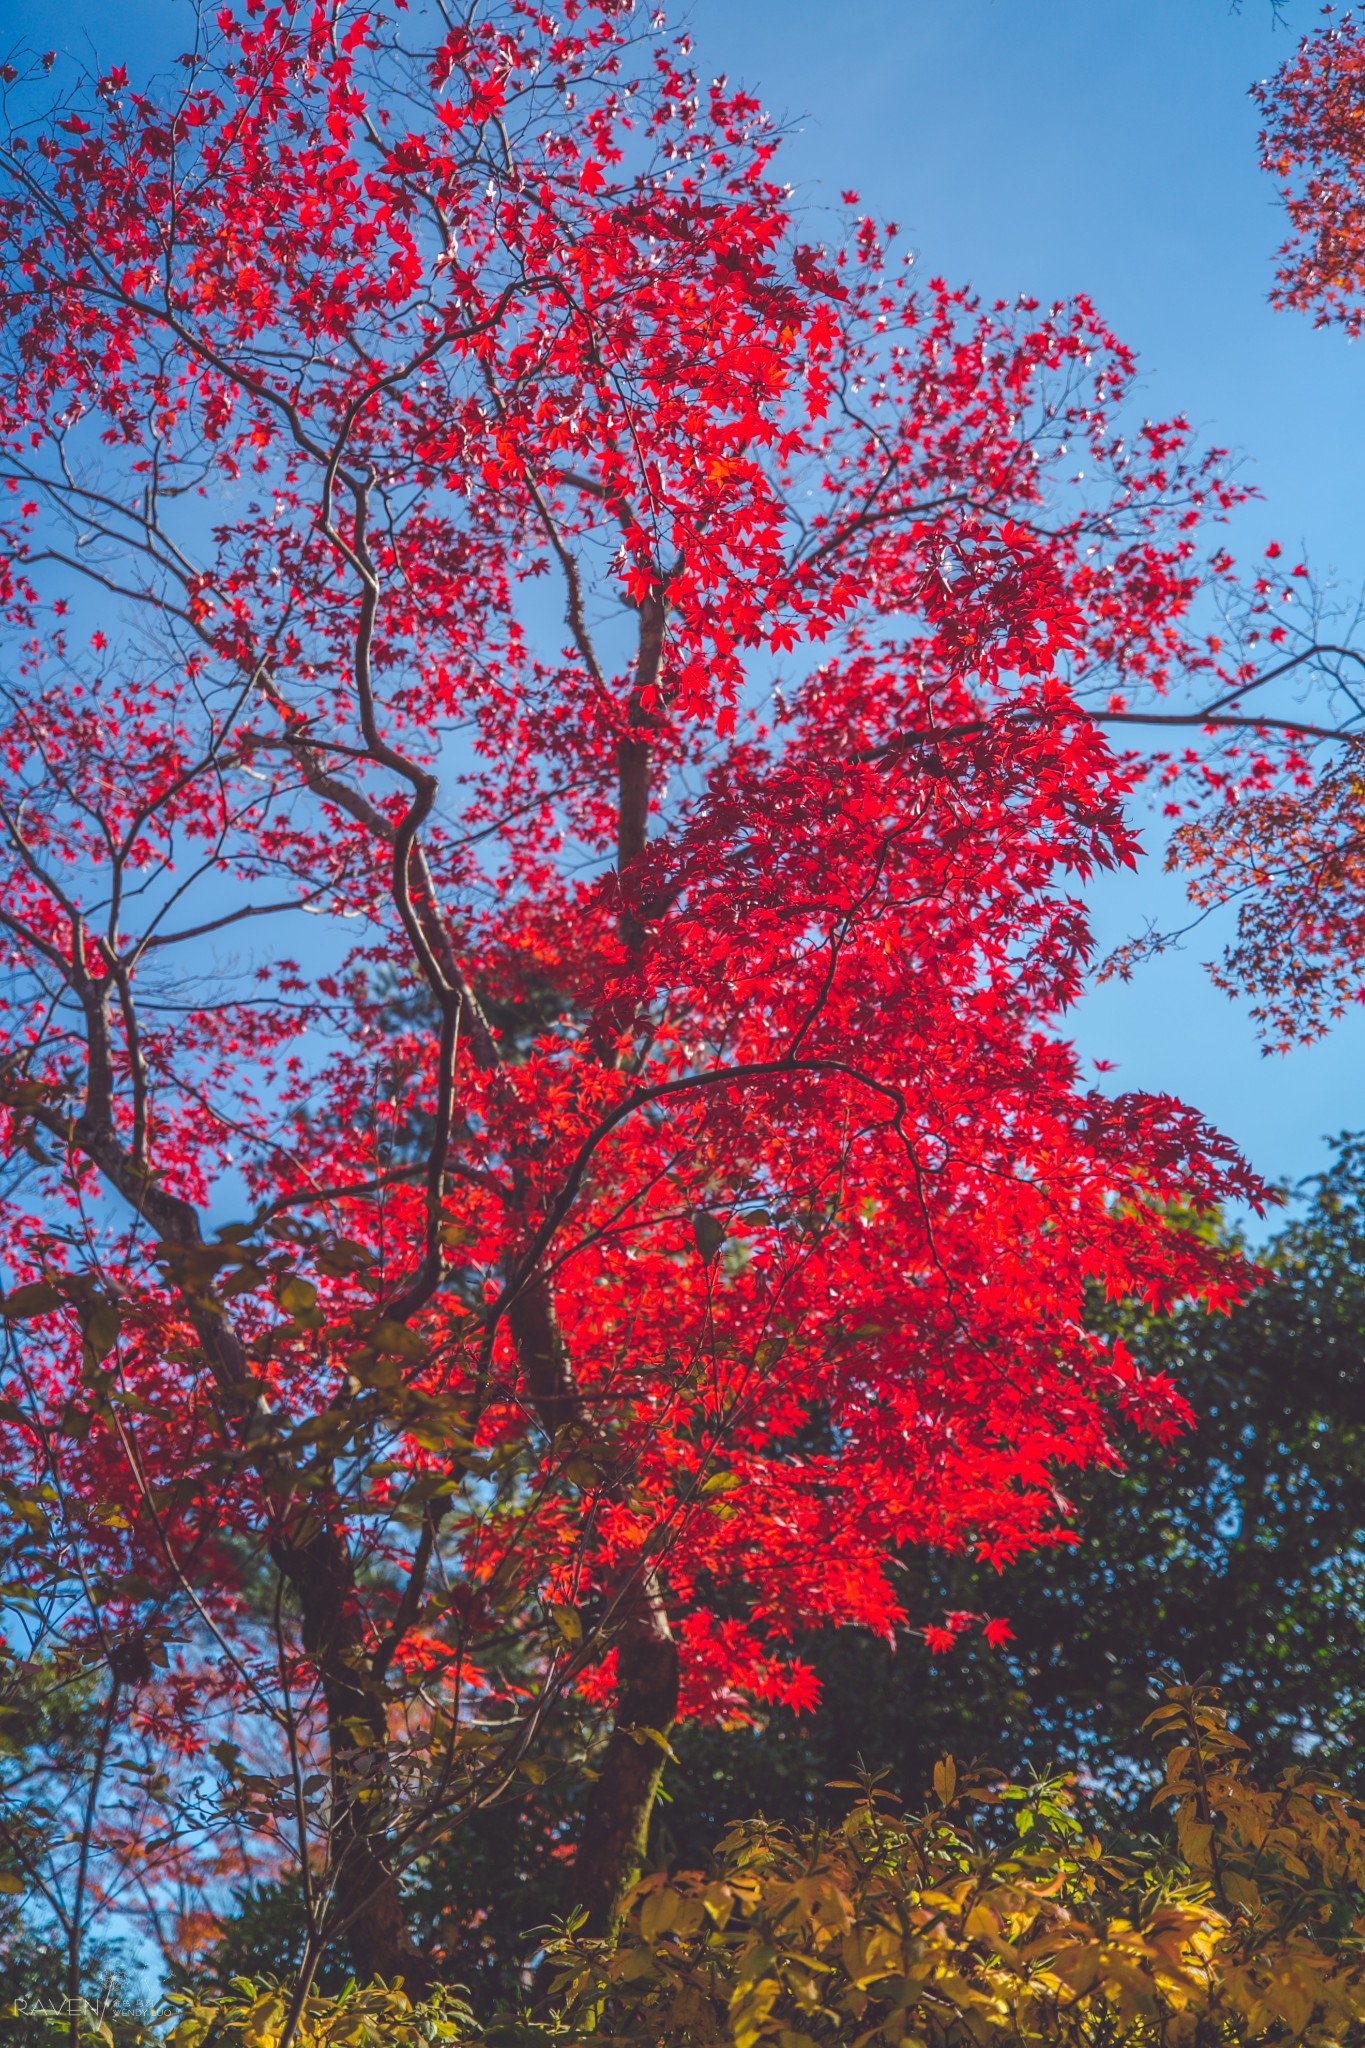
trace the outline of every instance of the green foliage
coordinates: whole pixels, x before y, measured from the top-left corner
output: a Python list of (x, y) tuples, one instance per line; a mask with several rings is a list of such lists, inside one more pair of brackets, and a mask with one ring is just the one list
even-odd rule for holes
[[(70, 2048), (72, 2011), (68, 1998), (68, 1959), (64, 1950), (30, 1931), (11, 1903), (11, 1911), (0, 1923), (0, 2042), (7, 2048)], [(147, 2015), (129, 1985), (124, 1959), (115, 1948), (91, 1948), (83, 1958), (81, 1998), (76, 2010), (78, 2048), (140, 2048), (153, 2039)]]
[(79, 1991), (72, 2011), (70, 1955), (65, 1939), (56, 1937), (53, 1914), (43, 1911), (42, 1890), (59, 1896), (79, 1849), (76, 1834), (88, 1788), (89, 1764), (105, 1702), (101, 1673), (74, 1659), (19, 1655), (7, 1644), (0, 1644), (0, 2041), (4, 2048), (73, 2048), (72, 2018), (80, 2048), (138, 2048), (148, 2019), (131, 1984), (126, 1959), (116, 1944), (84, 1938), (79, 1959)]
[[(262, 1978), (284, 1980), (293, 1976), (307, 1940), (307, 1920), (300, 1881), (295, 1873), (273, 1882), (256, 1882), (240, 1887), (233, 1898), (230, 1911), (222, 1916), (219, 1935), (210, 1949), (172, 1967), (169, 1978), (174, 1991), (228, 1992), (235, 1980)], [(316, 1972), (316, 1986), (321, 1994), (340, 1993), (351, 1975), (338, 1946), (326, 1950)]]

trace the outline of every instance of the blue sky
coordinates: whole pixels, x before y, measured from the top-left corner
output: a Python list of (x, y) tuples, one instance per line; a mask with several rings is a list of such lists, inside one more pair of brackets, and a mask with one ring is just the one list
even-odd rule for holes
[[(1237, 545), (1256, 552), (1273, 536), (1352, 585), (1365, 578), (1365, 351), (1265, 303), (1280, 222), (1271, 185), (1256, 167), (1256, 114), (1246, 88), (1272, 71), (1318, 17), (1311, 0), (1286, 0), (1281, 25), (1265, 0), (1015, 0), (708, 0), (687, 8), (702, 69), (751, 84), (791, 127), (786, 173), (816, 207), (853, 185), (876, 214), (897, 219), (925, 267), (989, 295), (1088, 293), (1142, 361), (1147, 412), (1186, 411), (1206, 438), (1233, 449), (1265, 499), (1239, 520)], [(1118, 1061), (1117, 1085), (1175, 1092), (1204, 1110), (1272, 1178), (1297, 1178), (1324, 1163), (1324, 1134), (1365, 1124), (1365, 1014), (1345, 1022), (1324, 1044), (1267, 1061), (1244, 1011), (1209, 985), (1197, 948), (1146, 967), (1134, 984), (1096, 990), (1073, 1020), (1084, 1053)], [(5, 0), (3, 41), (24, 39), (146, 66), (181, 46), (188, 9), (163, 0)], [(1176, 922), (1181, 899), (1152, 863), (1138, 877), (1102, 887), (1094, 899), (1098, 933), (1107, 946), (1147, 921)]]

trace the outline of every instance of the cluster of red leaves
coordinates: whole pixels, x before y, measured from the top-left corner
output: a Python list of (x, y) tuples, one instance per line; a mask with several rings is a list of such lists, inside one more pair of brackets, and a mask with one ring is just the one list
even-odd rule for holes
[(1237, 936), (1214, 971), (1220, 987), (1249, 996), (1268, 1043), (1278, 1050), (1320, 1037), (1361, 998), (1362, 937), (1365, 932), (1365, 815), (1360, 742), (1354, 739), (1333, 749), (1333, 756), (1305, 787), (1248, 788), (1209, 814), (1183, 821), (1172, 839), (1172, 861), (1190, 870), (1190, 897), (1199, 906), (1237, 904)]
[[(866, 218), (833, 250), (797, 243), (760, 109), (720, 83), (699, 94), (678, 47), (602, 9), (501, 0), (417, 59), (380, 14), (298, 3), (231, 17), (176, 97), (135, 93), (117, 72), (53, 129), (15, 119), (0, 210), (6, 600), (15, 655), (1, 735), (4, 1134), (36, 1160), (2, 1214), (25, 1340), (4, 1425), (10, 1470), (46, 1486), (109, 1629), (179, 1613), (181, 1668), (210, 1670), (228, 1639), (260, 1687), (251, 1557), (324, 1523), (353, 1563), (356, 1640), (387, 1676), (440, 1673), (506, 1701), (530, 1681), (498, 1666), (508, 1612), (562, 1612), (567, 1643), (647, 1577), (682, 1643), (686, 1712), (735, 1715), (756, 1699), (808, 1705), (812, 1679), (782, 1646), (815, 1624), (904, 1622), (888, 1567), (905, 1544), (968, 1546), (1001, 1563), (1063, 1529), (1058, 1469), (1113, 1458), (1116, 1417), (1165, 1434), (1185, 1420), (1179, 1395), (1087, 1329), (1088, 1293), (1226, 1301), (1239, 1283), (1171, 1207), (1258, 1192), (1231, 1151), (1177, 1102), (1097, 1093), (1058, 1028), (1090, 957), (1077, 880), (1133, 856), (1124, 777), (1072, 691), (1076, 675), (1161, 684), (1205, 658), (1189, 628), (1200, 520), (1232, 495), (1177, 421), (1119, 437), (1132, 362), (1087, 304), (983, 308), (938, 282), (922, 288)], [(608, 1699), (616, 1665), (608, 1634), (573, 1682)], [(524, 1328), (532, 1279), (559, 1324), (548, 1349)], [(630, 811), (629, 767), (644, 759), (645, 811)], [(574, 1394), (536, 1383), (548, 1357)]]
[(1305, 38), (1293, 58), (1253, 93), (1266, 121), (1261, 137), (1262, 166), (1279, 179), (1293, 234), (1280, 253), (1273, 301), (1282, 307), (1311, 312), (1318, 324), (1341, 323), (1352, 336), (1360, 334), (1365, 313), (1360, 301), (1365, 272), (1365, 31), (1351, 11), (1337, 17), (1329, 6), (1327, 25)]
[[(1183, 753), (1158, 756), (1158, 778), (1175, 821), (1168, 864), (1184, 872), (1197, 910), (1234, 909), (1235, 935), (1213, 972), (1226, 990), (1246, 997), (1269, 1050), (1319, 1038), (1365, 991), (1365, 876), (1360, 805), (1359, 610), (1334, 604), (1301, 561), (1287, 572), (1279, 544), (1270, 545), (1259, 573), (1226, 607), (1230, 631), (1209, 641), (1210, 664), (1196, 697), (1165, 707), (1140, 694), (1113, 707), (1153, 727), (1165, 721), (1203, 730)], [(1261, 139), (1262, 165), (1278, 179), (1292, 231), (1279, 256), (1272, 302), (1359, 335), (1365, 310), (1365, 23), (1328, 7), (1325, 25), (1308, 36), (1274, 76), (1253, 89), (1265, 121)], [(1149, 943), (1127, 948), (1116, 964), (1123, 970)]]

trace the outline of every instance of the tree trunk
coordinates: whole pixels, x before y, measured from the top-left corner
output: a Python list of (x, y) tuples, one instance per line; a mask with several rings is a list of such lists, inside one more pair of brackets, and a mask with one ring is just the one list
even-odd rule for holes
[(332, 1807), (330, 1855), (336, 1926), (345, 1938), (358, 1979), (379, 1977), (391, 1984), (401, 1977), (409, 1995), (420, 1999), (432, 1990), (436, 1975), (410, 1934), (387, 1834), (387, 1791), (384, 1768), (388, 1739), (386, 1698), (364, 1652), (350, 1552), (343, 1538), (324, 1522), (303, 1539), (273, 1545), (275, 1562), (300, 1599), (303, 1644), (318, 1673), (325, 1707), (329, 1742)]
[(614, 1725), (590, 1798), (573, 1872), (575, 1903), (587, 1908), (589, 1934), (608, 1935), (619, 1919), (626, 1895), (643, 1870), (653, 1805), (666, 1759), (668, 1737), (677, 1716), (679, 1692), (679, 1656), (657, 1585), (651, 1574), (634, 1592), (631, 1608), (617, 1636), (618, 1680)]
[[(653, 1804), (667, 1754), (667, 1738), (677, 1716), (679, 1688), (678, 1654), (658, 1581), (652, 1572), (637, 1574), (619, 1590), (609, 1639), (618, 1657), (618, 1685), (613, 1728), (592, 1789), (571, 1879), (571, 1904), (587, 1907), (591, 1931), (606, 1932), (619, 1916), (621, 1903), (642, 1868)], [(592, 1427), (559, 1326), (549, 1278), (539, 1271), (532, 1275), (511, 1306), (508, 1319), (537, 1418), (552, 1437), (571, 1425), (590, 1443)]]
[[(606, 1592), (615, 1601), (609, 1640), (618, 1657), (618, 1678), (613, 1727), (591, 1792), (573, 1870), (571, 1903), (587, 1908), (589, 1932), (606, 1934), (618, 1920), (624, 1900), (643, 1867), (651, 1815), (679, 1705), (679, 1660), (660, 1586), (653, 1572), (638, 1566), (626, 1582)], [(668, 610), (666, 586), (661, 585), (641, 605), (636, 666), (624, 733), (618, 744), (617, 873), (621, 892), (617, 928), (628, 951), (638, 959), (645, 949), (646, 930), (627, 898), (630, 872), (648, 848), (654, 743), (663, 723), (660, 701)], [(539, 1423), (552, 1438), (571, 1426), (590, 1447), (593, 1429), (558, 1322), (551, 1283), (543, 1272), (533, 1273), (511, 1304), (508, 1321)], [(631, 998), (625, 997), (619, 1013), (607, 1019), (606, 1051), (628, 1020)], [(604, 1488), (610, 1497), (616, 1484), (608, 1472)]]

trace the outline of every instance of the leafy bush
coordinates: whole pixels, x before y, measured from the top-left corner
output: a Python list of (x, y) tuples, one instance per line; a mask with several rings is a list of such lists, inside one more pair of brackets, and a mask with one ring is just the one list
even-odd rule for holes
[[(479, 2037), (471, 2012), (459, 1993), (441, 1992), (416, 2008), (401, 1988), (377, 1983), (364, 1989), (351, 1982), (338, 1994), (311, 1994), (302, 2002), (290, 2048), (428, 2048), (428, 2044), (471, 2042)], [(286, 2038), (294, 2001), (286, 1987), (238, 1978), (227, 1993), (200, 2000), (191, 1993), (172, 1993), (164, 2009), (172, 2048), (274, 2048)]]
[[(1094, 1835), (1074, 1778), (1019, 1784), (960, 1775), (951, 1758), (937, 1766), (930, 1810), (905, 1818), (870, 1784), (837, 1829), (797, 1831), (758, 1820), (730, 1829), (705, 1873), (652, 1873), (636, 1887), (618, 1935), (592, 1942), (570, 1927), (548, 1946), (546, 2008), (479, 2027), (457, 1999), (418, 2009), (384, 1987), (306, 2002), (295, 2048), (408, 2048), (438, 2040), (512, 2048), (591, 2042), (595, 2048), (964, 2048), (1202, 2048), (1295, 2042), (1325, 2048), (1365, 2043), (1365, 1805), (1307, 1765), (1293, 1766), (1258, 1784), (1247, 1743), (1231, 1732), (1216, 1694), (1173, 1687), (1147, 1725), (1165, 1754), (1165, 1781), (1155, 1803), (1171, 1815), (1170, 1838)], [(247, 2048), (281, 2048), (288, 1994), (243, 1983), (226, 2001), (181, 2000), (175, 2048), (197, 2048), (211, 2036)]]
[(614, 1944), (563, 1944), (559, 2027), (600, 2041), (820, 2048), (827, 2043), (952, 2048), (992, 2041), (1097, 2048), (1120, 2039), (1193, 2048), (1195, 2043), (1365, 2040), (1365, 1807), (1307, 1767), (1290, 1768), (1261, 1789), (1214, 1696), (1173, 1688), (1148, 1725), (1165, 1750), (1166, 1778), (1157, 1803), (1173, 1809), (1175, 1844), (1100, 1841), (1086, 1829), (1070, 1780), (1024, 1786), (960, 1780), (950, 1758), (935, 1771), (935, 1806), (915, 1819), (896, 1818), (868, 1791), (836, 1833), (799, 1835), (758, 1822), (733, 1829), (721, 1843), (711, 1875), (651, 1876), (636, 1890), (623, 1936)]

